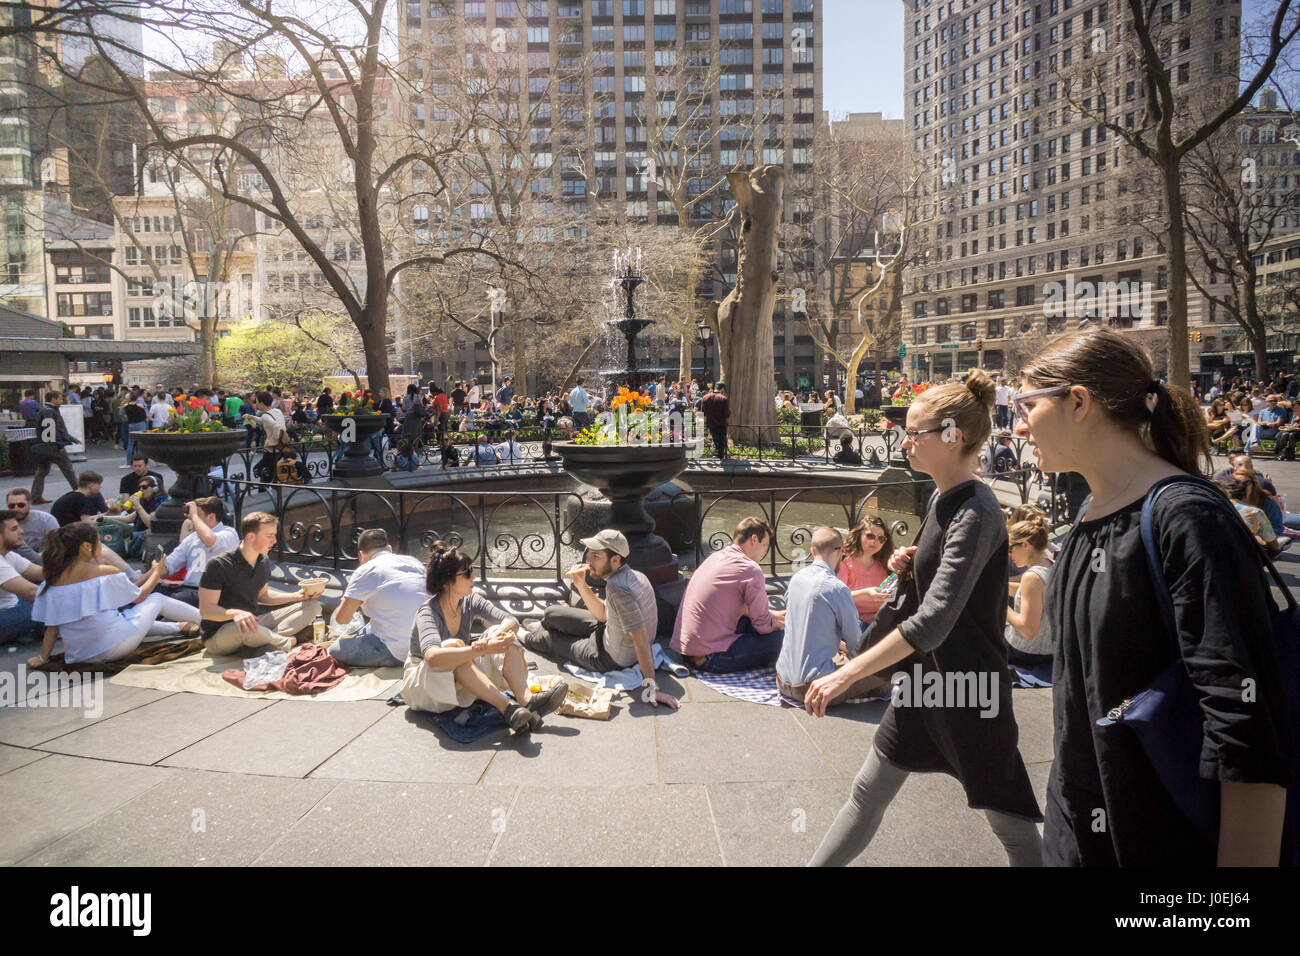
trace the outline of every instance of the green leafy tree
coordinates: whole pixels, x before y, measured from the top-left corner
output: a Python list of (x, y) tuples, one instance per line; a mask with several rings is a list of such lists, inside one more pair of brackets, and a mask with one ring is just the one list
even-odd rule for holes
[(322, 387), (324, 378), (338, 369), (340, 365), (336, 349), (327, 344), (338, 339), (345, 323), (337, 319), (315, 318), (301, 320), (302, 328), (274, 321), (247, 320), (234, 327), (229, 334), (216, 343), (216, 364), (219, 383), (227, 388), (256, 389), (272, 386), (303, 391), (314, 396)]

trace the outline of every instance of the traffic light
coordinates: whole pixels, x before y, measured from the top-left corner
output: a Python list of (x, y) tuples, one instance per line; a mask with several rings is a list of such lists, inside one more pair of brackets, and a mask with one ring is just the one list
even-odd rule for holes
[(1189, 333), (1189, 342), (1199, 343), (1202, 339), (1202, 333), (1198, 330), (1191, 330)]

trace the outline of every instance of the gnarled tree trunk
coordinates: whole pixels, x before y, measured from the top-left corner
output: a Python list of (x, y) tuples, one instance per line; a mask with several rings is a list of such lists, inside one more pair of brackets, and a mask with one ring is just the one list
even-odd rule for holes
[(736, 286), (717, 307), (720, 372), (725, 378), (731, 412), (730, 423), (740, 439), (751, 442), (759, 435), (775, 437), (776, 413), (772, 396), (774, 363), (772, 339), (772, 321), (778, 285), (777, 256), (785, 174), (780, 166), (766, 165), (750, 171), (728, 173), (727, 180), (741, 216), (741, 243)]

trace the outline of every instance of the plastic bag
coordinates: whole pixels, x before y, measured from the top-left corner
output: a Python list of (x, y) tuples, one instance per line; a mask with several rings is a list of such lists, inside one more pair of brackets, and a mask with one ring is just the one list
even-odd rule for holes
[(271, 683), (282, 678), (289, 662), (289, 654), (285, 651), (272, 651), (258, 657), (244, 660), (244, 672), (243, 689), (248, 690)]

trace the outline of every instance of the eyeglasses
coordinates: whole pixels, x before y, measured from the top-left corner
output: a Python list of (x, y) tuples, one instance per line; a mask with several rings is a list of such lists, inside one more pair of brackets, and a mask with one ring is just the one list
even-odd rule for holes
[(1021, 393), (1013, 399), (1013, 406), (1017, 416), (1027, 422), (1028, 410), (1024, 402), (1061, 394), (1068, 392), (1072, 386), (1063, 385), (1028, 391)]
[(7, 506), (10, 510), (25, 510), (29, 507), (28, 503), (8, 503)]
[(883, 542), (887, 539), (883, 534), (879, 535), (873, 533), (869, 533), (862, 536), (864, 540)]
[(923, 429), (905, 428), (904, 430), (906, 437), (914, 441), (921, 436), (931, 433), (939, 432), (944, 430), (940, 427)]

